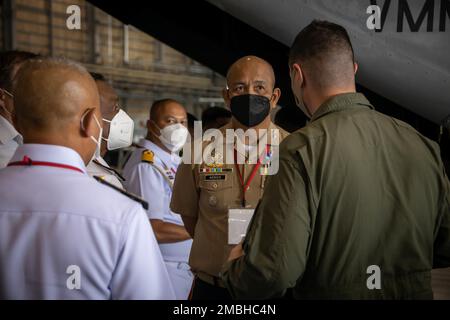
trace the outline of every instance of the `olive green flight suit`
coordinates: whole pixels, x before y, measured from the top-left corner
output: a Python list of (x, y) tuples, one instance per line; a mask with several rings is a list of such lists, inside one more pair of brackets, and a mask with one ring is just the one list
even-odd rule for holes
[(245, 256), (226, 264), (223, 270), (223, 280), (233, 298), (271, 298), (281, 296), (287, 288), (293, 288), (294, 298), (320, 299), (431, 299), (430, 269), (450, 266), (450, 189), (437, 145), (403, 122), (375, 111), (367, 99), (359, 92), (333, 96), (319, 108), (307, 126), (287, 137), (280, 146), (280, 165), (278, 174), (268, 178), (262, 199), (256, 210), (243, 245)]

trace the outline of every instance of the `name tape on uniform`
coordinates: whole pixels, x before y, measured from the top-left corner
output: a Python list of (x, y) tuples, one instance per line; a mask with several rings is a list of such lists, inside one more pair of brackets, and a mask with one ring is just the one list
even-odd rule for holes
[(213, 175), (205, 175), (204, 180), (207, 181), (211, 181), (226, 180), (226, 175), (215, 174)]

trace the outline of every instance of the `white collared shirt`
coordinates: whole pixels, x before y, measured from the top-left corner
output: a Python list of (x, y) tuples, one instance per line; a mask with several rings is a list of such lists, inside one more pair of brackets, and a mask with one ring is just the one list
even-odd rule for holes
[(26, 144), (18, 148), (10, 163), (19, 162), (26, 156), (33, 161), (50, 162), (65, 166), (65, 168), (39, 165), (11, 166), (0, 170), (0, 299), (175, 299), (172, 286), (154, 235), (142, 206), (119, 192), (94, 180), (87, 175), (85, 166), (79, 154), (68, 148), (50, 145)]
[(96, 160), (102, 165), (99, 165), (93, 161), (92, 161), (86, 166), (88, 174), (92, 177), (95, 176), (99, 176), (101, 177), (106, 181), (112, 184), (121, 189), (125, 189), (124, 188), (121, 182), (117, 176), (113, 173), (114, 172), (105, 168), (109, 168), (109, 166), (104, 159), (100, 156), (95, 159)]
[[(180, 215), (171, 211), (169, 206), (172, 194), (172, 189), (166, 178), (153, 166), (148, 163), (142, 162), (142, 153), (146, 148), (154, 153), (154, 164), (167, 172), (167, 176), (175, 177), (176, 171), (181, 160), (179, 156), (175, 154), (171, 154), (163, 150), (155, 144), (148, 140), (144, 139), (139, 143), (143, 148), (136, 149), (132, 154), (124, 167), (123, 174), (126, 180), (124, 185), (128, 191), (137, 194), (149, 203), (149, 208), (147, 211), (148, 218), (159, 220), (183, 226), (184, 225)], [(192, 241), (192, 239), (174, 243), (163, 243), (159, 245), (163, 256), (166, 261), (181, 262), (188, 262)]]
[(22, 137), (16, 130), (9, 121), (4, 118), (5, 117), (0, 116), (0, 169), (6, 167), (10, 160), (14, 154), (18, 146), (22, 144)]

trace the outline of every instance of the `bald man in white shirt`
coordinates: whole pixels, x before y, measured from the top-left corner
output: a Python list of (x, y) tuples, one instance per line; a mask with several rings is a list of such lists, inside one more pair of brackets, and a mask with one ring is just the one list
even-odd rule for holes
[(0, 299), (174, 299), (175, 295), (156, 240), (140, 201), (136, 201), (113, 189), (88, 177), (85, 166), (99, 150), (102, 131), (98, 92), (94, 81), (87, 71), (79, 65), (65, 60), (45, 59), (26, 62), (17, 75), (14, 124), (23, 135), (24, 145), (19, 147), (7, 168), (0, 170)]

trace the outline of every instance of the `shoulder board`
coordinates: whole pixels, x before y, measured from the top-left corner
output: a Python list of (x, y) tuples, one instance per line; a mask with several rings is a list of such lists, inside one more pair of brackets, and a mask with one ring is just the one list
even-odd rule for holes
[(92, 162), (101, 167), (107, 171), (112, 173), (117, 177), (124, 182), (127, 180), (116, 170), (110, 167), (104, 165), (99, 162), (98, 160), (94, 159)]
[(142, 150), (141, 161), (144, 162), (152, 164), (154, 163), (154, 152), (150, 150), (146, 149), (143, 152)]
[(126, 196), (131, 199), (141, 204), (144, 209), (147, 210), (149, 206), (147, 201), (144, 200), (138, 196), (121, 189), (110, 183), (106, 181), (103, 177), (99, 176), (93, 176), (94, 179), (103, 184), (110, 187), (115, 190)]

